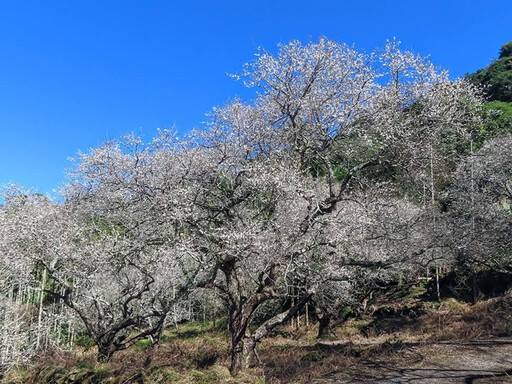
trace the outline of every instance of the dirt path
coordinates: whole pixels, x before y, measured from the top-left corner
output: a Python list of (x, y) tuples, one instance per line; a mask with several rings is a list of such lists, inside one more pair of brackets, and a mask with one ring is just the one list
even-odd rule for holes
[[(428, 345), (403, 345), (395, 352), (385, 357), (376, 357), (364, 359), (362, 364), (347, 371), (335, 373), (315, 382), (316, 384), (325, 383), (337, 384), (348, 383), (415, 383), (419, 384), (434, 383), (512, 383), (512, 338), (498, 338), (487, 340), (442, 342)], [(335, 348), (337, 344), (334, 342), (330, 345)]]

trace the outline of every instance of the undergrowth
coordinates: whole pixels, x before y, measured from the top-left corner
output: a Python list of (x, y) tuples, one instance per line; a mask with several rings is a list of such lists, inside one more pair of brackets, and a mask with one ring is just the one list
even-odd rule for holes
[(237, 383), (258, 384), (305, 383), (321, 379), (381, 359), (386, 359), (409, 345), (428, 344), (443, 340), (453, 340), (487, 338), (512, 335), (512, 296), (504, 296), (472, 305), (451, 299), (440, 302), (406, 302), (402, 306), (382, 307), (360, 318), (352, 318), (332, 331), (338, 340), (322, 342), (316, 340), (316, 326), (302, 327), (298, 330), (291, 326), (282, 327), (274, 336), (263, 341), (257, 348), (261, 363), (234, 378), (229, 375), (229, 335), (226, 331), (213, 328), (211, 323), (190, 323), (182, 325), (179, 330), (173, 329), (166, 330), (159, 346), (154, 346), (147, 341), (142, 341), (130, 349), (117, 353), (111, 363), (103, 364), (95, 362), (95, 348), (76, 347), (71, 353), (53, 349), (39, 355), (30, 366), (19, 367), (8, 372), (2, 381), (7, 384), (22, 384), (121, 383), (202, 383)]

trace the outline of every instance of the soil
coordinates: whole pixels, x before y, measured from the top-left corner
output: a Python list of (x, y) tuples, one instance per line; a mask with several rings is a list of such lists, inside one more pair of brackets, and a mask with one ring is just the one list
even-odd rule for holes
[[(414, 343), (401, 345), (392, 353), (381, 356), (370, 356), (364, 359), (357, 366), (341, 372), (335, 372), (315, 382), (316, 384), (325, 383), (335, 384), (356, 383), (413, 383), (417, 384), (436, 383), (512, 383), (512, 338), (496, 338), (486, 340), (438, 342), (433, 344), (424, 344)], [(336, 342), (327, 342), (325, 346), (336, 347)]]

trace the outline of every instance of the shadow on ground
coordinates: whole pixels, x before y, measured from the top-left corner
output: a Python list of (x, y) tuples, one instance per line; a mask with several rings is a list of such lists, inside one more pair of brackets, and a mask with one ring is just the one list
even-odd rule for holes
[(371, 352), (354, 367), (336, 372), (314, 382), (335, 384), (350, 383), (413, 383), (417, 384), (428, 383), (499, 383), (512, 382), (512, 338), (493, 339), (472, 341), (458, 341), (442, 342), (426, 345), (410, 343), (400, 345), (394, 348), (396, 353), (383, 355)]

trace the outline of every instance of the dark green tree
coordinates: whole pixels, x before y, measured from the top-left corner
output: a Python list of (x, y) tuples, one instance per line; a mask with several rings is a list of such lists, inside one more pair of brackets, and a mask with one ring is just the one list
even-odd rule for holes
[(505, 44), (501, 47), (500, 54), (499, 58), (502, 59), (502, 58), (511, 57), (512, 55), (512, 41)]
[(491, 101), (495, 101), (512, 102), (512, 41), (502, 46), (500, 53), (499, 59), (483, 69), (481, 69), (472, 74), (467, 75), (467, 78), (473, 83), (484, 88), (484, 91), (487, 97)]

